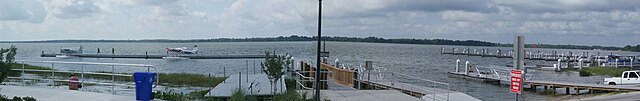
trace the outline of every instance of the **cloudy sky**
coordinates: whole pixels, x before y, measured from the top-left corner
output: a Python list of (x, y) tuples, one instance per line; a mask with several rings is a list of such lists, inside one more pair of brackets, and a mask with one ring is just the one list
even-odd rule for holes
[[(640, 44), (640, 0), (323, 0), (323, 34), (331, 36), (365, 37), (372, 36), (387, 38), (426, 38), (431, 39), (440, 38), (460, 40), (479, 40), (506, 43), (511, 43), (514, 35), (525, 35), (527, 43), (595, 45), (605, 45), (620, 46), (630, 44)], [(316, 34), (317, 26), (318, 0), (312, 0), (0, 0), (0, 40), (45, 40), (68, 39), (145, 39), (168, 38), (174, 39), (260, 37), (300, 35), (311, 36)]]

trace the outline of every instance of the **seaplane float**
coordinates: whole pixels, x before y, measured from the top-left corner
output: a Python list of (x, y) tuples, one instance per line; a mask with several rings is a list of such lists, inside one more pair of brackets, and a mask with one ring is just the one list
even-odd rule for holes
[(188, 49), (187, 47), (175, 48), (165, 48), (167, 52), (170, 55), (163, 57), (162, 58), (162, 59), (169, 60), (182, 60), (191, 59), (188, 57), (184, 57), (179, 55), (182, 54), (198, 54), (198, 48), (195, 44), (193, 49)]

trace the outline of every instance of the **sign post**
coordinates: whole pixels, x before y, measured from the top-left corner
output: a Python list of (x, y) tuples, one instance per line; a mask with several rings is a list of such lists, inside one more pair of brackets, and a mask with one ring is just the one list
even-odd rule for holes
[[(521, 91), (522, 84), (524, 80), (522, 77), (523, 77), (525, 72), (526, 72), (526, 69), (524, 65), (524, 52), (525, 54), (524, 47), (524, 36), (520, 35), (518, 35), (514, 37), (514, 41), (513, 46), (514, 53), (512, 59), (513, 57), (513, 65), (515, 69), (511, 71), (511, 83), (510, 90), (515, 93), (515, 101), (518, 101), (518, 95), (522, 93)], [(524, 71), (524, 72), (522, 71), (523, 69)]]

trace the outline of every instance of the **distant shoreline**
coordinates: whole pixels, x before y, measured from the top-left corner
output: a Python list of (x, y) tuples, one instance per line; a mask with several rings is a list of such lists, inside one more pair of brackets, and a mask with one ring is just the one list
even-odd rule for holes
[[(151, 39), (129, 40), (53, 40), (31, 41), (0, 41), (0, 43), (95, 43), (99, 42), (118, 43), (177, 43), (200, 42), (284, 42), (307, 41), (315, 41), (316, 37), (301, 36), (297, 36), (293, 35), (293, 36), (284, 37), (284, 36), (275, 37), (259, 38), (226, 38), (204, 39), (183, 39), (179, 40), (171, 39)], [(407, 44), (437, 45), (445, 45), (468, 46), (476, 46), (499, 47), (511, 47), (513, 44), (506, 44), (489, 42), (485, 41), (469, 40), (459, 40), (437, 39), (411, 39), (407, 38), (395, 39), (387, 39), (375, 37), (368, 37), (364, 38), (354, 37), (340, 37), (335, 36), (331, 37), (323, 37), (323, 41), (350, 42), (380, 43)], [(563, 45), (541, 44), (527, 44), (526, 47), (529, 48), (539, 48), (562, 49), (570, 49), (593, 50), (612, 50), (619, 51), (617, 50), (626, 51), (640, 51), (633, 47), (631, 48), (624, 47), (606, 46), (596, 46), (574, 45)]]

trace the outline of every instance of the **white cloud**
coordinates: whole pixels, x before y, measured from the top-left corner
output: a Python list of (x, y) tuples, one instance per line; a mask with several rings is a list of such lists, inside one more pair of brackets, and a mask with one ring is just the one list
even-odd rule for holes
[(485, 14), (476, 12), (457, 11), (445, 11), (443, 12), (442, 13), (442, 19), (446, 20), (457, 21), (467, 21), (474, 22), (483, 21), (487, 20), (485, 16)]
[(41, 2), (26, 0), (27, 1), (19, 0), (2, 0), (4, 1), (0, 1), (0, 21), (4, 20), (7, 21), (24, 21), (32, 23), (38, 23), (42, 22), (47, 14), (43, 7)]
[(46, 8), (49, 13), (50, 14), (56, 17), (61, 18), (79, 18), (83, 17), (94, 16), (92, 15), (98, 13), (101, 11), (100, 7), (96, 5), (93, 1), (94, 0), (45, 0), (44, 3)]

